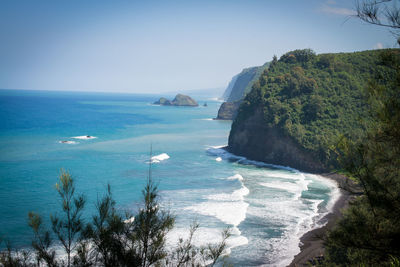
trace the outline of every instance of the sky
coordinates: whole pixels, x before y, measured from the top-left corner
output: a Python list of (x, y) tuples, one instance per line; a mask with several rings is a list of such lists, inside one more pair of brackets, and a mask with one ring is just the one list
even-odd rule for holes
[(395, 47), (395, 39), (386, 29), (364, 23), (353, 16), (356, 3), (350, 0), (228, 0), (177, 1), (79, 0), (1, 0), (0, 8), (0, 89), (15, 89), (149, 93), (156, 93), (213, 88), (225, 88), (233, 76), (244, 68), (261, 65), (272, 59), (273, 55), (279, 56), (291, 50), (309, 48), (318, 53), (346, 52)]

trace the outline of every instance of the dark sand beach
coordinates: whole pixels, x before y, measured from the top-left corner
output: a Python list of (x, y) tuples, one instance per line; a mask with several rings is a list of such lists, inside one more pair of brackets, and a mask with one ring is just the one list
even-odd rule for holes
[(323, 238), (328, 230), (332, 229), (337, 221), (342, 215), (342, 210), (346, 209), (353, 198), (362, 193), (361, 188), (351, 180), (342, 175), (334, 173), (325, 173), (320, 175), (336, 181), (341, 191), (341, 195), (335, 204), (331, 213), (325, 216), (322, 220), (327, 220), (327, 224), (323, 227), (312, 230), (308, 232), (301, 237), (301, 244), (300, 246), (301, 252), (295, 256), (292, 262), (289, 266), (292, 267), (297, 267), (310, 266), (311, 260), (324, 254)]

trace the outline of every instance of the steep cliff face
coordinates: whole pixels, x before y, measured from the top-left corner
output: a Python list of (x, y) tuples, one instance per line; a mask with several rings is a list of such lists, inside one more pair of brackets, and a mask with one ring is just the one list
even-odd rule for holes
[(244, 156), (250, 159), (277, 165), (288, 166), (304, 171), (316, 173), (326, 171), (326, 168), (312, 152), (306, 150), (290, 137), (286, 135), (279, 129), (275, 127), (269, 127), (264, 123), (263, 116), (262, 105), (255, 108), (254, 113), (247, 118), (243, 123), (237, 124), (234, 123), (229, 137), (228, 151), (239, 156)]
[(253, 67), (244, 69), (238, 74), (234, 76), (225, 91), (222, 98), (226, 101), (221, 106), (218, 112), (218, 115), (216, 119), (225, 120), (233, 120), (236, 116), (240, 103), (246, 95), (246, 94), (250, 92), (254, 83), (258, 80), (264, 70), (268, 67), (270, 63), (268, 62), (261, 66)]
[[(253, 81), (259, 77), (259, 74), (257, 78), (256, 76), (258, 73), (257, 74), (257, 70), (261, 67), (250, 67), (252, 68), (247, 68), (243, 70), (240, 74), (238, 74), (235, 82), (233, 88), (232, 86), (231, 92), (227, 100), (227, 102), (232, 102), (237, 101), (243, 99), (243, 98), (247, 92), (246, 91), (247, 86)], [(250, 88), (247, 89), (251, 89), (251, 86)]]
[(228, 87), (226, 88), (222, 97), (223, 100), (227, 101), (229, 97), (231, 94), (233, 88), (239, 75), (240, 74), (238, 74), (233, 77), (228, 85)]
[(216, 119), (221, 120), (233, 120), (236, 116), (240, 103), (240, 101), (236, 101), (238, 102), (223, 102), (218, 111), (218, 114)]
[(313, 51), (307, 49), (288, 52), (278, 60), (274, 60), (269, 67), (254, 84), (252, 89), (242, 101), (230, 133), (228, 151), (255, 160), (273, 164), (289, 166), (303, 171), (314, 172), (328, 171), (339, 167), (336, 152), (330, 148), (336, 146), (343, 138), (353, 141), (363, 140), (367, 129), (374, 124), (367, 107), (370, 103), (366, 101), (366, 89), (371, 78), (378, 77), (394, 78), (395, 71), (381, 63), (387, 57), (388, 53), (400, 53), (399, 49), (378, 50), (349, 53), (327, 54), (316, 55)]

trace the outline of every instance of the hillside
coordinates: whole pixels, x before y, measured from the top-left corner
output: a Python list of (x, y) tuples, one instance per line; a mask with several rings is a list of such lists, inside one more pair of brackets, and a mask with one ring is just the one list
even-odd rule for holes
[(223, 103), (219, 109), (217, 119), (228, 120), (232, 120), (236, 115), (240, 102), (244, 98), (246, 94), (250, 92), (254, 83), (258, 80), (262, 73), (268, 66), (270, 62), (268, 62), (261, 66), (253, 67), (244, 69), (238, 74), (233, 77), (225, 91), (222, 97), (226, 102)]
[(237, 79), (240, 74), (238, 74), (234, 76), (229, 83), (223, 94), (222, 99), (226, 101), (227, 101), (231, 94), (233, 88), (235, 84)]
[(274, 60), (269, 67), (254, 84), (252, 90), (245, 98), (239, 108), (237, 116), (233, 123), (229, 138), (228, 150), (236, 154), (273, 164), (286, 165), (306, 171), (316, 172), (336, 168), (336, 158), (334, 154), (329, 148), (336, 144), (342, 135), (352, 140), (361, 138), (371, 119), (368, 112), (368, 104), (365, 97), (365, 89), (370, 78), (378, 76), (390, 78), (394, 75), (393, 71), (381, 64), (381, 55), (387, 53), (400, 50), (378, 50), (349, 53), (327, 54), (316, 55), (311, 49), (293, 51), (285, 54), (278, 60)]

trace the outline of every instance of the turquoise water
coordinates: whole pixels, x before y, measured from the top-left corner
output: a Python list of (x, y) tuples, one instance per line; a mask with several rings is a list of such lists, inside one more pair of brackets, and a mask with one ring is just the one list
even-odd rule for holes
[[(66, 169), (74, 176), (78, 192), (85, 193), (88, 203), (85, 212), (86, 219), (93, 213), (95, 200), (105, 192), (106, 185), (110, 183), (119, 208), (135, 211), (146, 179), (150, 147), (152, 146), (154, 156), (166, 153), (170, 158), (153, 163), (153, 178), (158, 182), (163, 206), (177, 216), (176, 228), (169, 234), (169, 243), (174, 244), (179, 237), (185, 235), (191, 222), (196, 219), (201, 226), (195, 238), (197, 245), (218, 241), (222, 229), (229, 226), (233, 234), (229, 241), (231, 263), (238, 266), (258, 266), (262, 265), (283, 266), (289, 263), (298, 250), (299, 238), (303, 233), (321, 224), (320, 220), (329, 209), (338, 194), (336, 186), (331, 182), (320, 177), (298, 172), (289, 168), (279, 168), (250, 161), (227, 153), (219, 147), (226, 145), (231, 122), (211, 120), (216, 116), (220, 102), (207, 99), (199, 99), (200, 106), (195, 108), (158, 106), (150, 104), (160, 97), (155, 95), (106, 94), (0, 90), (0, 235), (6, 236), (16, 247), (29, 245), (32, 234), (27, 225), (27, 215), (29, 211), (39, 212), (45, 219), (60, 206), (54, 187), (61, 169)], [(92, 139), (72, 138), (88, 135), (97, 137)], [(201, 106), (207, 100), (208, 107)]]

